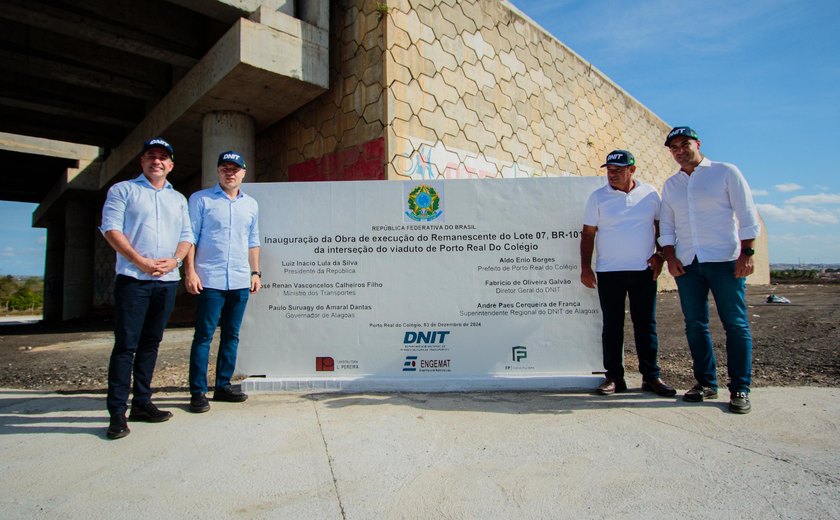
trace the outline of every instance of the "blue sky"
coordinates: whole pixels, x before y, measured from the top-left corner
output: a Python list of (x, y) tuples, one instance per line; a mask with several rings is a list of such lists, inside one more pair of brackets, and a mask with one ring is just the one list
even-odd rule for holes
[[(710, 158), (737, 164), (749, 181), (769, 233), (771, 262), (840, 263), (840, 161), (835, 160), (840, 129), (840, 2), (835, 0), (768, 0), (737, 2), (730, 0), (513, 0), (514, 5), (671, 125), (690, 125), (701, 134), (703, 152)], [(43, 275), (45, 231), (28, 227), (35, 205), (0, 202), (0, 274)]]
[(700, 134), (704, 154), (714, 160), (734, 163), (741, 169), (753, 189), (755, 201), (769, 231), (770, 262), (840, 263), (840, 161), (833, 160), (840, 134), (840, 2), (834, 0), (767, 0), (738, 2), (730, 0), (513, 0), (514, 5), (672, 126), (690, 125)]
[(14, 202), (0, 202), (0, 275), (10, 274), (20, 276), (43, 276), (46, 244), (46, 230), (38, 228), (31, 228), (32, 213), (38, 205), (33, 204)]

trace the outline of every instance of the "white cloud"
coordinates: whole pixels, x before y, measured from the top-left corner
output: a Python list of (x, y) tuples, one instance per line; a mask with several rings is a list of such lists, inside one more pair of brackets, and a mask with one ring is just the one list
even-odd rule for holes
[(781, 184), (774, 185), (776, 189), (781, 192), (790, 192), (797, 191), (803, 189), (803, 187), (795, 183), (785, 183)]
[(822, 194), (810, 195), (800, 195), (787, 200), (786, 203), (793, 204), (840, 204), (840, 194), (836, 194), (820, 193)]
[(793, 223), (822, 224), (837, 224), (840, 220), (834, 213), (826, 211), (816, 211), (812, 209), (792, 206), (779, 207), (772, 204), (755, 204), (764, 219), (775, 221)]
[(755, 189), (753, 190), (752, 191), (752, 195), (755, 196), (766, 196), (770, 194), (767, 190), (759, 189)]

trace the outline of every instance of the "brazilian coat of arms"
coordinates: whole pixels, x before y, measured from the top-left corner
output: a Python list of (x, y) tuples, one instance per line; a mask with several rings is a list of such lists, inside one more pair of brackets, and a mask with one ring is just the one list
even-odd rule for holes
[(440, 197), (437, 192), (433, 187), (421, 184), (415, 187), (409, 194), (407, 200), (407, 204), (409, 211), (406, 211), (406, 215), (413, 220), (418, 221), (430, 221), (434, 220), (440, 216), (442, 212), (439, 208), (440, 206)]

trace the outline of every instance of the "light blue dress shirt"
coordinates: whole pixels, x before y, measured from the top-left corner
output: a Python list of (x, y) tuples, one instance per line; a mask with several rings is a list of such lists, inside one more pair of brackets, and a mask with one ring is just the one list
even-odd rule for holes
[[(141, 255), (148, 258), (173, 258), (179, 242), (193, 242), (186, 198), (174, 189), (167, 180), (160, 190), (154, 188), (144, 175), (140, 174), (136, 179), (116, 183), (109, 189), (102, 213), (102, 223), (99, 229), (103, 235), (110, 230), (121, 231), (127, 238), (132, 247)], [(165, 275), (157, 277), (144, 272), (122, 255), (117, 252), (116, 263), (116, 273), (132, 277), (139, 280), (179, 281), (180, 277), (179, 269), (175, 269)]]
[(250, 288), (251, 270), (249, 262), (249, 249), (260, 246), (258, 223), (258, 205), (255, 199), (241, 192), (232, 201), (217, 183), (213, 188), (205, 189), (192, 194), (189, 200), (189, 209), (195, 243), (195, 269), (203, 287), (220, 290), (229, 290)]

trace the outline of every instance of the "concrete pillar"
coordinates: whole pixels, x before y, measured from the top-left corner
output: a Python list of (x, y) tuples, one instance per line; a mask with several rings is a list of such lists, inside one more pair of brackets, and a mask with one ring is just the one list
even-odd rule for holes
[(94, 236), (95, 230), (94, 211), (91, 205), (85, 201), (77, 200), (70, 200), (66, 202), (65, 219), (65, 228), (63, 277), (62, 314), (62, 320), (68, 320), (88, 316), (92, 308), (94, 276)]
[(52, 222), (47, 227), (45, 259), (43, 316), (44, 322), (56, 323), (62, 321), (64, 261), (64, 234), (65, 228), (63, 222)]
[(255, 174), (254, 162), (255, 154), (255, 140), (256, 132), (254, 119), (244, 113), (231, 111), (207, 112), (203, 118), (202, 153), (202, 188), (212, 187), (218, 182), (217, 167), (217, 162), (219, 154), (225, 151), (234, 150), (240, 153), (245, 159), (247, 170), (244, 182), (255, 182)]

